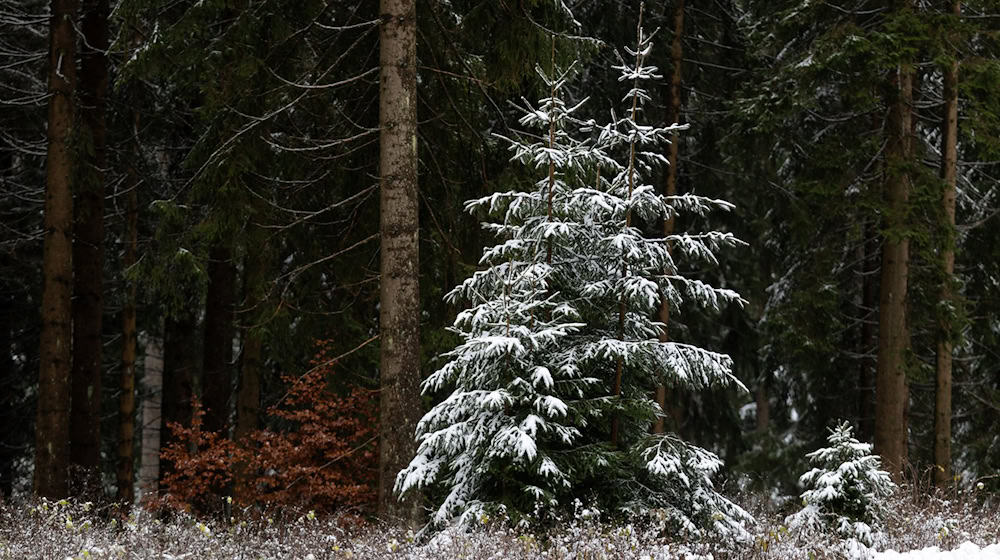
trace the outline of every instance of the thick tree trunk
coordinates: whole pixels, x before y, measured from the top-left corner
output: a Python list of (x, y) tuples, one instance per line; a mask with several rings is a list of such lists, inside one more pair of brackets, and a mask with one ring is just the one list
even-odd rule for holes
[[(258, 308), (264, 299), (266, 276), (270, 266), (270, 254), (265, 233), (261, 228), (251, 226), (247, 247), (247, 255), (244, 262), (243, 335), (243, 345), (240, 360), (236, 423), (233, 439), (238, 442), (250, 443), (249, 437), (259, 426), (261, 391), (261, 378), (263, 337), (253, 326), (259, 316)], [(237, 465), (235, 471), (234, 494), (238, 504), (249, 505), (251, 498), (252, 473), (247, 472), (245, 465)]]
[[(127, 506), (134, 502), (134, 462), (135, 414), (135, 380), (137, 336), (136, 319), (136, 284), (126, 277), (124, 281), (125, 289), (125, 299), (122, 315), (123, 343), (122, 347), (118, 425), (118, 443), (116, 476), (117, 484), (117, 501)], [(126, 273), (135, 265), (137, 258), (138, 218), (138, 179), (133, 167), (129, 173), (131, 186), (126, 196), (126, 213), (125, 252), (123, 260), (123, 269)]]
[[(162, 387), (162, 420), (160, 440), (162, 448), (168, 446), (174, 439), (168, 427), (170, 423), (177, 423), (183, 426), (190, 426), (192, 418), (192, 385), (198, 362), (197, 350), (196, 322), (193, 316), (185, 314), (179, 317), (168, 317), (165, 322)], [(172, 465), (161, 460), (160, 469), (161, 475), (171, 471)]]
[(380, 223), (381, 238), (380, 315), (380, 437), (378, 513), (384, 519), (404, 520), (415, 525), (421, 515), (418, 496), (411, 494), (404, 500), (398, 500), (393, 490), (397, 474), (416, 453), (415, 429), (420, 416), (420, 363), (418, 227), (416, 51), (416, 0), (381, 0), (380, 55)]
[[(875, 451), (882, 457), (885, 469), (898, 479), (907, 459), (907, 424), (905, 416), (908, 397), (905, 360), (910, 344), (906, 310), (908, 301), (909, 245), (906, 229), (906, 217), (911, 187), (911, 179), (907, 167), (914, 162), (911, 133), (913, 68), (904, 62), (894, 70), (887, 96), (889, 110), (886, 126), (887, 141), (885, 151), (886, 163), (885, 196), (885, 237), (883, 247), (879, 305), (879, 332), (876, 387)], [(897, 10), (908, 9), (909, 0), (893, 2)]]
[[(261, 334), (256, 334), (247, 329), (244, 335), (244, 344), (241, 358), (240, 381), (237, 399), (237, 419), (233, 437), (234, 441), (250, 444), (250, 436), (259, 426), (261, 387), (262, 339)], [(251, 503), (253, 473), (248, 472), (245, 465), (236, 465), (234, 492), (238, 504), (247, 505)]]
[(162, 340), (158, 331), (150, 335), (146, 343), (143, 370), (143, 386), (140, 465), (138, 478), (139, 498), (157, 495), (160, 469), (160, 451), (162, 412), (163, 374), (164, 361)]
[(73, 254), (74, 276), (72, 397), (70, 431), (70, 461), (80, 479), (73, 481), (74, 493), (99, 491), (102, 348), (104, 233), (104, 203), (106, 155), (106, 136), (105, 111), (108, 76), (106, 51), (108, 44), (108, 0), (83, 0), (82, 13), (81, 67), (78, 86), (80, 103), (79, 112), (83, 126), (82, 142), (85, 147), (77, 174)]
[[(671, 49), (672, 70), (670, 82), (669, 109), (667, 117), (667, 123), (679, 123), (681, 116), (681, 92), (683, 53), (684, 13), (684, 0), (676, 0), (674, 8), (674, 31)], [(668, 197), (677, 195), (677, 186), (679, 155), (679, 134), (673, 134), (668, 149), (668, 164), (664, 186), (663, 194)], [(659, 339), (662, 343), (670, 341), (668, 329), (670, 317), (669, 301), (664, 297), (661, 301), (658, 319), (665, 325)], [(664, 414), (668, 409), (667, 396), (672, 396), (672, 400), (677, 400), (677, 394), (672, 395), (665, 385), (661, 385), (656, 388), (655, 399)], [(670, 215), (662, 222), (662, 230), (664, 237), (673, 234), (675, 227), (675, 215)], [(653, 433), (665, 433), (665, 418), (661, 415), (654, 424)], [(679, 431), (681, 426), (675, 417), (675, 428)], [(675, 410), (678, 405), (673, 402), (669, 410)]]
[[(944, 247), (941, 254), (943, 271), (943, 279), (940, 290), (940, 302), (949, 304), (953, 303), (952, 287), (955, 259), (955, 211), (957, 168), (958, 82), (959, 63), (957, 59), (949, 64), (944, 73), (944, 92), (945, 108), (942, 126), (942, 151), (941, 174), (944, 185), (942, 203), (947, 231)], [(940, 320), (936, 360), (936, 378), (934, 440), (935, 482), (940, 488), (951, 483), (951, 426), (952, 404), (952, 357), (954, 330), (951, 318), (945, 313)], [(955, 0), (951, 6), (952, 14), (959, 18), (961, 14), (961, 1)]]
[(48, 88), (49, 93), (48, 110), (46, 189), (44, 212), (44, 235), (42, 321), (40, 337), (38, 404), (36, 430), (35, 468), (33, 477), (34, 491), (37, 495), (50, 498), (62, 498), (68, 494), (69, 436), (71, 353), (72, 233), (73, 207), (71, 180), (73, 169), (73, 157), (70, 136), (73, 127), (74, 99), (76, 83), (75, 52), (76, 37), (74, 29), (77, 5), (76, 0), (51, 0)]
[(202, 394), (205, 411), (203, 428), (207, 431), (222, 432), (222, 436), (228, 436), (228, 427), (232, 380), (233, 311), (235, 295), (236, 270), (232, 263), (230, 249), (219, 245), (211, 247), (208, 265), (208, 285), (206, 303), (203, 362)]

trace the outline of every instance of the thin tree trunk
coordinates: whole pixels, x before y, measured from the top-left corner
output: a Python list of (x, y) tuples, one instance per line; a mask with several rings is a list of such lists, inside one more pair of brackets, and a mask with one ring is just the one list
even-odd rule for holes
[[(555, 177), (555, 161), (550, 158), (548, 169), (547, 208), (547, 222), (551, 222), (553, 216)], [(548, 145), (550, 150), (555, 150), (555, 140), (556, 126), (555, 105), (549, 113), (549, 134)], [(550, 56), (550, 73), (553, 80), (556, 75), (555, 50), (555, 36), (551, 37)], [(553, 242), (551, 237), (547, 240), (546, 247), (546, 264), (551, 265), (552, 261), (553, 247)], [(556, 95), (555, 81), (550, 85), (550, 98), (554, 99)], [(600, 173), (598, 170), (598, 188), (600, 188)]]
[[(627, 200), (631, 201), (636, 179), (635, 173), (636, 143), (633, 139), (629, 147), (629, 156)], [(621, 399), (624, 369), (623, 359), (619, 356), (616, 360), (616, 371), (613, 386), (613, 396), (617, 399)], [(636, 32), (638, 46), (635, 61), (635, 68), (640, 67), (644, 55), (640, 52), (643, 39), (643, 6), (641, 3)], [(625, 341), (626, 301), (624, 292), (619, 297), (619, 313), (618, 336), (620, 341)], [(618, 446), (619, 442), (620, 416), (616, 413), (612, 416), (610, 441), (613, 446)], [(636, 122), (639, 95), (633, 93), (632, 103), (629, 118), (632, 122)], [(628, 262), (623, 249), (621, 267), (623, 280), (628, 276)], [(625, 229), (631, 228), (632, 216), (631, 208), (627, 208), (625, 214)], [(633, 84), (634, 91), (638, 90), (639, 82), (637, 77)]]
[(209, 256), (204, 341), (202, 389), (203, 402), (205, 406), (204, 429), (211, 432), (222, 432), (222, 436), (228, 436), (228, 428), (230, 401), (232, 390), (232, 377), (233, 309), (235, 294), (236, 272), (232, 262), (230, 249), (217, 244), (211, 248)]
[(404, 520), (414, 526), (420, 517), (419, 498), (412, 494), (400, 502), (394, 494), (395, 477), (416, 453), (415, 429), (420, 416), (420, 363), (418, 225), (416, 51), (416, 0), (381, 0), (380, 53), (380, 223), (381, 230), (380, 323), (380, 436), (378, 514), (385, 519)]
[[(127, 273), (135, 265), (137, 258), (138, 220), (138, 180), (134, 167), (129, 170), (130, 179), (126, 202), (126, 213), (125, 252), (123, 260), (125, 291), (125, 299), (122, 315), (123, 340), (119, 403), (117, 469), (116, 473), (118, 502), (128, 506), (134, 502), (134, 459), (135, 417), (135, 378), (137, 337), (136, 320), (136, 284), (128, 279)], [(134, 113), (134, 119), (138, 121), (138, 115)]]
[(51, 0), (50, 41), (48, 83), (49, 98), (48, 107), (46, 190), (44, 210), (44, 235), (42, 321), (40, 338), (38, 403), (36, 429), (35, 468), (33, 478), (34, 491), (37, 495), (50, 498), (62, 498), (68, 494), (69, 434), (71, 353), (72, 233), (73, 207), (71, 178), (73, 171), (73, 158), (70, 137), (73, 126), (74, 100), (76, 82), (74, 25), (77, 7), (76, 0)]
[(163, 374), (164, 361), (162, 340), (158, 331), (150, 335), (146, 343), (143, 371), (143, 389), (140, 467), (138, 477), (139, 496), (157, 496), (160, 467), (160, 451), (162, 412)]
[[(942, 126), (942, 155), (941, 174), (944, 184), (942, 203), (947, 231), (944, 247), (942, 251), (943, 279), (940, 290), (940, 302), (949, 304), (953, 302), (952, 286), (955, 260), (955, 210), (957, 167), (958, 79), (959, 63), (956, 57), (944, 71), (944, 92), (945, 108)], [(951, 318), (945, 314), (940, 321), (936, 360), (936, 378), (934, 440), (935, 481), (939, 488), (951, 483), (951, 425), (952, 403), (952, 360), (954, 329)], [(954, 0), (951, 6), (951, 13), (958, 19), (961, 15), (961, 0)]]
[[(676, 0), (674, 8), (674, 31), (671, 49), (672, 70), (670, 82), (669, 109), (667, 117), (667, 123), (679, 123), (681, 116), (681, 93), (683, 54), (684, 12), (684, 0)], [(671, 197), (677, 194), (678, 165), (679, 161), (679, 135), (675, 133), (672, 137), (668, 149), (668, 163), (663, 192), (665, 196)], [(658, 318), (664, 325), (659, 341), (665, 343), (669, 341), (670, 304), (664, 296), (661, 300)], [(662, 411), (666, 414), (668, 394), (674, 402), (678, 396), (669, 391), (665, 385), (659, 385), (656, 390), (655, 399)], [(663, 220), (662, 231), (665, 237), (673, 234), (675, 227), (675, 217), (672, 213)], [(653, 433), (665, 433), (665, 417), (659, 416), (654, 424)], [(680, 430), (679, 419), (674, 417), (675, 430)], [(670, 409), (676, 416), (677, 403), (672, 403)]]
[(863, 441), (872, 441), (874, 436), (876, 371), (877, 361), (874, 356), (877, 346), (877, 322), (875, 314), (878, 304), (879, 242), (874, 222), (865, 223), (861, 262), (862, 272), (862, 314), (860, 340), (860, 351), (863, 355), (859, 363), (858, 398), (859, 438)]
[(106, 151), (106, 136), (105, 111), (108, 76), (106, 51), (108, 44), (107, 22), (109, 11), (108, 0), (84, 0), (82, 6), (80, 72), (78, 88), (80, 104), (79, 111), (83, 127), (82, 142), (85, 147), (77, 175), (73, 253), (74, 276), (72, 397), (70, 428), (70, 462), (75, 468), (73, 484), (75, 494), (85, 491), (89, 494), (99, 491), (102, 348), (104, 234), (104, 206)]
[[(9, 499), (13, 491), (14, 465), (17, 455), (8, 435), (15, 433), (15, 421), (17, 416), (14, 409), (15, 405), (15, 391), (8, 390), (0, 392), (0, 429), (5, 434), (0, 441), (0, 500)], [(11, 298), (5, 294), (0, 294), (0, 380), (14, 380), (16, 375), (13, 358), (14, 352), (12, 331), (14, 323), (14, 312)]]
[[(908, 400), (905, 361), (910, 344), (906, 310), (908, 300), (909, 242), (906, 231), (906, 216), (912, 180), (906, 167), (912, 163), (913, 155), (911, 135), (912, 126), (913, 68), (904, 62), (893, 72), (887, 97), (889, 111), (886, 125), (887, 141), (886, 145), (885, 214), (886, 233), (883, 247), (879, 305), (879, 331), (876, 391), (875, 451), (882, 457), (886, 469), (898, 480), (907, 457), (906, 440), (907, 436), (906, 405)], [(909, 0), (893, 2), (896, 11), (909, 8)]]
[[(236, 423), (233, 440), (244, 444), (251, 445), (250, 436), (258, 427), (260, 414), (262, 353), (263, 339), (261, 333), (253, 328), (255, 320), (259, 317), (258, 308), (263, 300), (264, 287), (270, 262), (270, 254), (264, 232), (260, 227), (250, 226), (252, 228), (247, 245), (247, 255), (244, 262), (244, 286), (243, 311), (245, 315), (243, 330), (243, 346), (240, 358), (239, 383), (237, 395), (237, 408)], [(240, 505), (250, 505), (252, 493), (252, 474), (247, 471), (246, 465), (238, 464), (235, 469), (234, 497)]]

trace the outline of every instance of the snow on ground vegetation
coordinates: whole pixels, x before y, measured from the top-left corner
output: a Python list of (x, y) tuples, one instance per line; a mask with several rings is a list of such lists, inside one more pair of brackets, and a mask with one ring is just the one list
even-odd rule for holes
[(751, 541), (726, 545), (709, 540), (689, 542), (665, 536), (655, 514), (634, 521), (605, 522), (592, 510), (580, 508), (574, 518), (554, 522), (547, 530), (513, 527), (501, 520), (482, 517), (476, 530), (448, 529), (420, 542), (410, 530), (336, 518), (323, 518), (308, 512), (235, 512), (227, 519), (199, 519), (183, 514), (161, 518), (143, 511), (120, 517), (116, 509), (69, 501), (0, 504), (0, 559), (92, 560), (109, 559), (146, 560), (197, 559), (201, 560), (262, 559), (316, 560), (325, 559), (423, 560), (459, 558), (473, 560), (550, 558), (555, 559), (723, 559), (862, 558), (876, 560), (1000, 560), (1000, 508), (995, 498), (976, 489), (937, 496), (905, 486), (886, 502), (885, 541), (874, 549), (838, 536), (836, 531), (805, 532), (788, 529), (784, 520), (791, 510), (776, 508), (755, 496), (743, 496), (740, 501), (758, 520)]

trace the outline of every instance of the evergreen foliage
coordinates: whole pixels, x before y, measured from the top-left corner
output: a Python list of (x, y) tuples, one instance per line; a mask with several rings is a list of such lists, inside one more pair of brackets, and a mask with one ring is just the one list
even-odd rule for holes
[(635, 224), (683, 211), (699, 215), (731, 205), (696, 195), (665, 197), (644, 181), (664, 158), (652, 150), (680, 127), (643, 125), (639, 117), (648, 96), (642, 81), (656, 77), (656, 68), (643, 63), (651, 47), (650, 38), (640, 34), (638, 46), (615, 68), (631, 87), (625, 99), (629, 109), (604, 126), (574, 116), (583, 103), (569, 104), (561, 95), (572, 69), (549, 73), (536, 69), (551, 91), (536, 107), (524, 101), (522, 125), (541, 132), (509, 140), (514, 160), (547, 173), (529, 190), (498, 193), (467, 202), (466, 207), (494, 218), (483, 226), (500, 240), (484, 252), (481, 269), (449, 293), (448, 299), (467, 303), (453, 325), (461, 344), (443, 355), (448, 361), (423, 383), (425, 394), (449, 393), (418, 424), (419, 453), (397, 478), (397, 491), (433, 488), (435, 508), (431, 523), (439, 526), (457, 517), (472, 519), (498, 508), (517, 518), (567, 510), (580, 497), (601, 508), (621, 513), (645, 514), (656, 508), (674, 532), (700, 536), (707, 530), (738, 538), (750, 516), (716, 492), (710, 479), (722, 465), (716, 456), (673, 435), (649, 435), (649, 428), (660, 411), (649, 395), (658, 382), (696, 389), (735, 383), (730, 357), (686, 344), (656, 340), (662, 325), (651, 319), (663, 297), (673, 305), (691, 299), (712, 310), (740, 299), (737, 293), (682, 276), (667, 244), (672, 244), (676, 258), (716, 264), (716, 250), (739, 243), (731, 234), (712, 232), (647, 239)]
[(798, 512), (788, 517), (786, 521), (792, 530), (820, 530), (825, 527), (831, 528), (846, 538), (853, 538), (869, 546), (879, 539), (882, 521), (885, 516), (884, 500), (894, 492), (895, 485), (886, 471), (880, 470), (881, 462), (879, 457), (871, 454), (872, 444), (862, 443), (853, 437), (853, 428), (846, 421), (831, 429), (828, 439), (831, 447), (821, 448), (806, 455), (814, 467), (800, 477), (799, 484), (809, 489), (801, 494), (804, 507)]

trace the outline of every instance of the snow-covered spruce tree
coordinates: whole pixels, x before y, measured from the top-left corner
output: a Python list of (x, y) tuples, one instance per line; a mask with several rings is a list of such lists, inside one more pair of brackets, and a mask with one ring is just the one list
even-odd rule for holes
[(466, 203), (469, 211), (483, 211), (497, 220), (484, 225), (501, 240), (484, 252), (481, 269), (447, 295), (468, 304), (453, 325), (463, 342), (443, 356), (449, 361), (424, 382), (424, 393), (451, 392), (418, 424), (419, 453), (397, 477), (397, 492), (426, 488), (438, 498), (430, 524), (443, 524), (457, 517), (473, 519), (497, 507), (518, 518), (571, 507), (577, 498), (611, 512), (657, 515), (674, 532), (697, 536), (708, 530), (742, 538), (750, 515), (716, 492), (710, 479), (722, 465), (718, 457), (671, 434), (651, 435), (648, 430), (661, 411), (650, 396), (659, 383), (696, 389), (733, 382), (730, 357), (686, 344), (657, 340), (663, 325), (652, 319), (663, 297), (674, 306), (689, 299), (713, 309), (740, 300), (738, 294), (681, 275), (675, 258), (714, 263), (716, 249), (739, 243), (731, 234), (716, 232), (648, 238), (637, 228), (683, 210), (701, 215), (729, 204), (694, 195), (664, 197), (644, 181), (665, 158), (648, 149), (662, 145), (679, 126), (653, 127), (638, 122), (647, 96), (641, 81), (656, 77), (656, 68), (642, 64), (652, 45), (640, 28), (638, 47), (626, 50), (635, 63), (621, 61), (620, 80), (630, 83), (625, 116), (603, 126), (573, 116), (584, 102), (571, 106), (561, 97), (569, 72), (539, 73), (551, 92), (534, 107), (526, 102), (520, 123), (542, 133), (509, 141), (515, 160), (547, 173), (529, 190), (498, 193)]
[(887, 472), (880, 469), (882, 460), (876, 455), (871, 455), (872, 444), (858, 442), (853, 436), (852, 427), (846, 421), (832, 429), (828, 439), (830, 447), (819, 449), (806, 455), (815, 467), (800, 477), (800, 485), (808, 489), (802, 494), (803, 509), (785, 519), (790, 529), (802, 531), (819, 531), (832, 529), (845, 538), (853, 538), (868, 546), (875, 544), (879, 536), (885, 512), (884, 499), (893, 493), (895, 486)]

